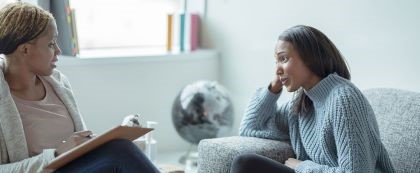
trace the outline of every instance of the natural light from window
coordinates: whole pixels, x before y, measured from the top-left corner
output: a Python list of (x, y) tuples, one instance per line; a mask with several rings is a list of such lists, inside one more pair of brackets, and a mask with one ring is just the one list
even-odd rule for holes
[(145, 50), (158, 49), (164, 50), (166, 45), (167, 23), (167, 13), (180, 12), (180, 0), (92, 0), (70, 0), (70, 6), (75, 9), (77, 31), (81, 56), (84, 51), (101, 50), (108, 51), (122, 48), (127, 49)]
[(0, 8), (4, 6), (8, 3), (17, 1), (15, 0), (0, 0)]

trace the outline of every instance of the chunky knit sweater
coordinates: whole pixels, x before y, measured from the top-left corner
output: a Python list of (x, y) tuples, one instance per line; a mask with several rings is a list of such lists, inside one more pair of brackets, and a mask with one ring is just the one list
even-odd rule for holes
[(369, 103), (360, 91), (349, 81), (335, 74), (331, 74), (322, 80), (312, 88), (303, 92), (312, 100), (314, 109), (315, 110), (305, 113), (296, 114), (292, 112), (293, 100), (279, 107), (276, 102), (281, 94), (273, 94), (266, 88), (259, 89), (251, 99), (240, 127), (240, 136), (246, 136), (257, 137), (280, 140), (290, 139), (294, 151), (298, 160), (304, 161), (296, 167), (296, 172), (300, 173), (315, 172), (355, 172), (359, 173), (382, 172), (395, 172), (390, 160), (388, 154), (381, 141), (374, 113)]

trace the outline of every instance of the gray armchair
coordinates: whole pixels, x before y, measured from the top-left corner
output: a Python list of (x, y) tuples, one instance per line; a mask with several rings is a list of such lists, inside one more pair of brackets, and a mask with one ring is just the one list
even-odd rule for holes
[[(394, 166), (397, 172), (408, 173), (418, 173), (420, 169), (420, 93), (395, 89), (370, 89), (363, 92), (369, 101), (375, 113), (381, 135), (381, 139), (387, 150)], [(225, 173), (229, 172), (231, 163), (234, 157), (243, 153), (255, 153), (266, 156), (283, 163), (288, 157), (294, 157), (293, 150), (287, 141), (276, 141), (264, 139), (248, 137), (233, 136), (229, 137), (203, 140), (199, 143), (198, 150), (199, 154), (198, 165), (198, 173)]]

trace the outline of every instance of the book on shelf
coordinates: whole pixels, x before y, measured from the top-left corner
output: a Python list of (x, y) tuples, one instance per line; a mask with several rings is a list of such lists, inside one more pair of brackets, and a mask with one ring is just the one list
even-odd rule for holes
[(180, 48), (180, 51), (183, 52), (185, 51), (185, 22), (186, 24), (185, 18), (186, 14), (185, 13), (181, 13), (180, 16), (180, 26), (179, 24), (180, 32), (179, 30), (180, 40), (179, 44)]
[(168, 14), (167, 21), (167, 51), (170, 52), (185, 52), (197, 50), (199, 46), (199, 30), (200, 18), (197, 13), (180, 13), (178, 14)]
[(63, 56), (64, 55), (76, 56), (79, 52), (78, 44), (77, 31), (75, 20), (75, 12), (70, 6), (69, 0), (52, 0), (54, 1), (50, 1), (50, 10), (56, 20), (57, 28), (59, 33), (58, 40)]
[(174, 18), (173, 14), (168, 14), (167, 17), (167, 43), (166, 41), (167, 46), (166, 48), (167, 52), (171, 52), (172, 50), (172, 46), (173, 24), (173, 16)]
[(72, 54), (74, 55), (78, 55), (79, 53), (79, 47), (77, 31), (76, 20), (76, 13), (74, 9), (71, 9), (71, 23), (70, 21), (72, 34), (71, 40), (72, 46)]
[(200, 19), (198, 14), (191, 14), (190, 17), (190, 50), (193, 51), (197, 49), (198, 49), (199, 43), (199, 29)]

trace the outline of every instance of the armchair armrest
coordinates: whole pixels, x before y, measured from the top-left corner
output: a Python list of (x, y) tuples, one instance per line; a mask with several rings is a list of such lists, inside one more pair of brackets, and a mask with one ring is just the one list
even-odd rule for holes
[(199, 156), (198, 163), (198, 173), (228, 173), (230, 170), (231, 164), (235, 156), (245, 153), (254, 153), (268, 157), (283, 163), (287, 158), (294, 157), (294, 153), (290, 145), (289, 141), (280, 141), (258, 138), (252, 137), (232, 136), (234, 137), (229, 137), (210, 139), (201, 140), (198, 146), (198, 152)]

